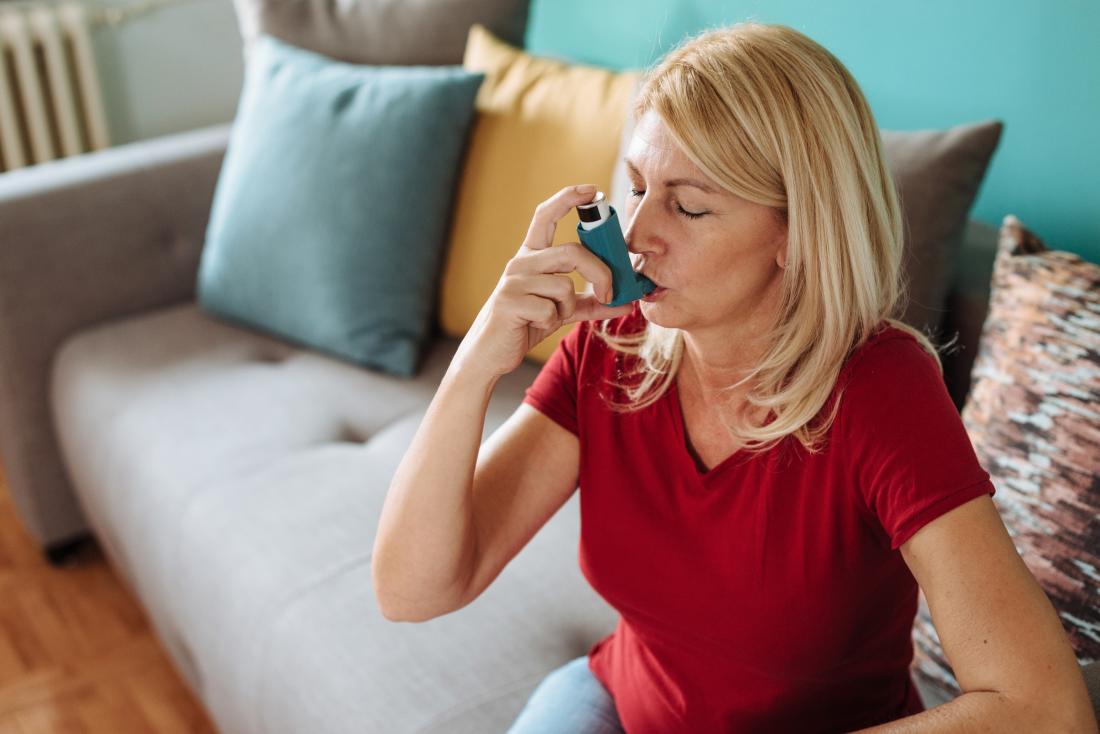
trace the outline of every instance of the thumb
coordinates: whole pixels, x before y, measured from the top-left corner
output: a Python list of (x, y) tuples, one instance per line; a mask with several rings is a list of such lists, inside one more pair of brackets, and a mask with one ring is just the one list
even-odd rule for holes
[(568, 324), (579, 321), (612, 318), (628, 315), (633, 309), (633, 302), (612, 307), (602, 303), (592, 293), (577, 297), (574, 313), (562, 323)]

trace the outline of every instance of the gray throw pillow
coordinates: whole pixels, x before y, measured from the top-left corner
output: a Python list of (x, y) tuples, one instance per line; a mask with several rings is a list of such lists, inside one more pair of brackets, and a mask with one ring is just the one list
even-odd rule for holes
[(414, 65), (461, 64), (470, 25), (480, 23), (490, 29), (495, 36), (517, 47), (522, 47), (528, 16), (529, 0), (339, 0), (234, 0), (245, 58), (249, 57), (256, 38), (262, 34), (273, 35), (290, 44), (347, 62), (365, 64)]
[(943, 321), (947, 296), (954, 273), (954, 262), (961, 245), (968, 219), (980, 186), (1003, 131), (1003, 122), (993, 120), (940, 130), (902, 131), (881, 130), (884, 153), (899, 192), (905, 224), (906, 238), (904, 272), (909, 281), (909, 301), (901, 321), (920, 329), (938, 332)]

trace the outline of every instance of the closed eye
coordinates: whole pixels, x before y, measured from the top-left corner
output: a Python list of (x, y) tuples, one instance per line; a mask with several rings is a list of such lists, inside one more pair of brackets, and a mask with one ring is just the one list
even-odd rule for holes
[[(678, 202), (676, 206), (679, 213), (684, 216), (691, 219), (697, 219), (704, 216), (709, 212), (691, 212), (684, 210)], [(641, 197), (646, 192), (631, 188), (630, 190), (630, 194), (635, 197)]]

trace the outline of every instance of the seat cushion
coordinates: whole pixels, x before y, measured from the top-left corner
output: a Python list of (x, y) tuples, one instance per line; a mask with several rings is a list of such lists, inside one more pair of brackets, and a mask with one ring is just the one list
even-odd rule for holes
[[(262, 716), (258, 731), (280, 734), (304, 732), (415, 732), (422, 734), (504, 732), (539, 683), (552, 670), (581, 655), (613, 628), (617, 615), (575, 573), (578, 537), (579, 496), (575, 494), (477, 600), (458, 611), (420, 624), (388, 623), (378, 613), (367, 560), (327, 578), (283, 607), (266, 634), (259, 699)], [(325, 686), (308, 686), (302, 682), (319, 678), (326, 679)]]
[[(458, 345), (454, 338), (434, 342), (421, 371), (412, 381), (363, 368), (210, 318), (192, 302), (96, 326), (71, 338), (59, 350), (51, 377), (52, 404), (60, 442), (78, 495), (99, 541), (145, 607), (174, 660), (224, 731), (261, 732), (296, 721), (287, 731), (411, 731), (435, 721), (468, 716), (486, 731), (517, 713), (541, 676), (585, 650), (613, 627), (617, 615), (588, 586), (577, 566), (578, 506), (576, 494), (475, 603), (423, 626), (388, 622), (377, 610), (370, 584), (370, 550), (388, 483)], [(485, 423), (483, 439), (512, 413), (540, 367), (527, 362), (497, 384)]]

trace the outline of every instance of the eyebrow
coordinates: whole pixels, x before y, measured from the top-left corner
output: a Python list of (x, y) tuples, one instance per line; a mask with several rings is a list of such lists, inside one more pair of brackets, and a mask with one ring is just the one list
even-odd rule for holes
[[(705, 182), (692, 178), (676, 178), (664, 182), (665, 187), (688, 186), (695, 187), (712, 194), (717, 194), (721, 193)], [(640, 172), (636, 166), (628, 158), (624, 158), (623, 160), (635, 176), (642, 177)]]

